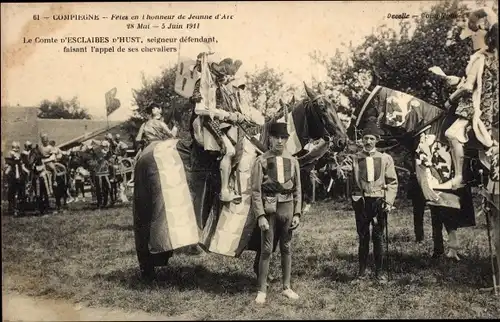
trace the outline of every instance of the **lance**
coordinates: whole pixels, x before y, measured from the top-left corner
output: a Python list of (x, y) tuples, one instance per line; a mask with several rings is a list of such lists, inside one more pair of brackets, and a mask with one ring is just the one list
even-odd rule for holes
[[(493, 288), (495, 296), (498, 296), (498, 287), (496, 279), (496, 272), (494, 260), (492, 243), (490, 229), (491, 225), (489, 215), (490, 217), (491, 207), (486, 203), (488, 202), (487, 198), (483, 197), (483, 208), (486, 216), (487, 228), (488, 243), (490, 255), (490, 259), (492, 270)], [(484, 190), (484, 186), (483, 169), (479, 169), (480, 179), (480, 188)], [(488, 290), (490, 289), (485, 289)]]
[[(386, 209), (384, 209), (385, 232), (386, 238), (386, 246), (387, 268), (388, 280), (392, 279), (391, 278), (389, 260), (389, 242), (388, 223), (388, 216), (389, 211)], [(387, 199), (387, 185), (383, 185), (384, 197), (384, 203), (387, 207), (388, 206)]]

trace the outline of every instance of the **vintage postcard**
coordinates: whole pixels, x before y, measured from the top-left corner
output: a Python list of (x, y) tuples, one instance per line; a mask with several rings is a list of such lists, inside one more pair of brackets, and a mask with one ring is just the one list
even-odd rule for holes
[(420, 1), (290, 1), (31, 3), (1, 3), (2, 274), (3, 316), (6, 321), (288, 319), (499, 318), (500, 252), (498, 98), (498, 1), (480, 0)]

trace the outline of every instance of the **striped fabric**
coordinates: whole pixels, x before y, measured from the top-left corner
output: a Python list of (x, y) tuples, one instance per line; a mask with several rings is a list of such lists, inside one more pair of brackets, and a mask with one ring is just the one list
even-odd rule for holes
[(292, 164), (291, 159), (287, 158), (279, 157), (272, 157), (267, 159), (267, 168), (269, 177), (273, 178), (280, 183), (284, 183), (292, 178)]
[(172, 140), (154, 142), (145, 149), (138, 160), (135, 173), (134, 198), (134, 217), (141, 217), (148, 216), (147, 211), (152, 215), (149, 234), (149, 249), (151, 253), (159, 253), (172, 250), (191, 245), (197, 244), (199, 240), (198, 229), (192, 201), (184, 170), (184, 166), (176, 147), (177, 140)]
[(374, 177), (375, 176), (374, 171), (374, 161), (372, 157), (368, 157), (364, 160), (366, 160), (367, 181), (369, 182), (373, 182), (375, 180)]
[(235, 172), (236, 181), (240, 184), (241, 190), (242, 202), (238, 204), (231, 203), (227, 204), (223, 204), (221, 212), (218, 218), (212, 211), (204, 229), (202, 239), (202, 245), (209, 251), (214, 253), (232, 257), (239, 257), (247, 245), (256, 224), (254, 216), (250, 214), (251, 196), (251, 182), (250, 177), (252, 168), (256, 158), (255, 147), (245, 138), (243, 141), (243, 154)]
[[(302, 150), (302, 145), (299, 138), (295, 124), (296, 118), (295, 120), (293, 111), (284, 116), (277, 121), (280, 122), (287, 122), (287, 130), (290, 136), (287, 142), (286, 147), (286, 148), (292, 155)], [(299, 117), (297, 113), (295, 113), (295, 117)]]

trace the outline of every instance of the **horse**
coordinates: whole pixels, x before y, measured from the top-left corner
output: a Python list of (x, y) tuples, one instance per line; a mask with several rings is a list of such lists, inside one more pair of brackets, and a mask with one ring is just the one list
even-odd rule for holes
[[(456, 116), (451, 113), (410, 95), (378, 85), (373, 90), (360, 111), (355, 124), (355, 131), (362, 128), (369, 122), (377, 122), (384, 131), (389, 134), (385, 138), (401, 145), (413, 153), (413, 159), (416, 176), (424, 198), (430, 207), (434, 223), (435, 218), (451, 217), (453, 224), (446, 226), (450, 237), (450, 247), (453, 251), (447, 255), (459, 259), (456, 253), (458, 242), (454, 234), (458, 228), (475, 226), (475, 212), (472, 199), (471, 186), (478, 186), (484, 199), (483, 207), (496, 214), (498, 219), (499, 196), (498, 185), (499, 180), (498, 149), (488, 161), (484, 155), (484, 149), (471, 130), (469, 134), (469, 140), (464, 147), (465, 152), (464, 167), (464, 178), (467, 183), (465, 187), (457, 190), (434, 190), (432, 185), (441, 183), (450, 179), (452, 175), (452, 162), (448, 140), (444, 136), (444, 131), (455, 121)], [(498, 267), (500, 267), (500, 224), (497, 219), (494, 239), (496, 243)], [(443, 246), (436, 243), (442, 243), (442, 236), (435, 239), (435, 254), (442, 251)], [(498, 141), (498, 128), (492, 128), (493, 135)], [(442, 226), (434, 229), (436, 234), (441, 234)]]
[[(142, 277), (149, 280), (154, 277), (154, 267), (159, 266), (166, 266), (174, 250), (195, 245), (199, 245), (204, 251), (238, 258), (244, 250), (252, 250), (258, 252), (253, 265), (255, 271), (260, 251), (260, 231), (250, 210), (250, 172), (257, 155), (267, 150), (266, 141), (266, 130), (270, 122), (264, 125), (260, 143), (253, 137), (243, 135), (237, 145), (236, 160), (230, 184), (239, 192), (242, 198), (240, 203), (221, 203), (218, 197), (220, 186), (217, 155), (205, 151), (199, 142), (193, 141), (189, 144), (182, 140), (173, 139), (151, 142), (141, 153), (134, 168), (134, 199), (133, 206), (134, 232), (137, 256)], [(318, 95), (305, 84), (307, 97), (296, 104), (290, 113), (285, 113), (290, 138), (287, 142), (287, 149), (293, 154), (298, 154), (310, 138), (323, 140), (316, 149), (298, 157), (301, 168), (313, 165), (328, 149), (330, 144), (339, 150), (343, 149), (348, 139), (345, 129), (337, 114), (335, 107), (324, 95)]]

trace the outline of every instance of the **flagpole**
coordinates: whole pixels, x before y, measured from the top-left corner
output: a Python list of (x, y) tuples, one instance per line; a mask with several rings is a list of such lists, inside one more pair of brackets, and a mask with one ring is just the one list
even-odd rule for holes
[(107, 129), (107, 133), (109, 130), (109, 119), (108, 110), (108, 106), (107, 104), (108, 102), (105, 98), (106, 113)]

